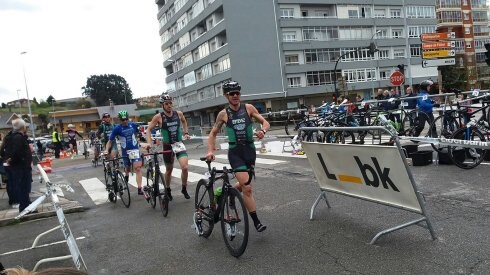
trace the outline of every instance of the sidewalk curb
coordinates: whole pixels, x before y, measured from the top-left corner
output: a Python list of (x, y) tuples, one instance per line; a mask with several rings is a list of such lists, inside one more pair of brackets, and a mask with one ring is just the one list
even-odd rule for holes
[[(0, 227), (18, 224), (24, 222), (29, 221), (56, 216), (56, 211), (54, 210), (50, 210), (52, 211), (48, 211), (40, 213), (29, 214), (18, 220), (14, 218), (16, 217), (7, 218), (0, 220)], [(83, 212), (89, 209), (89, 208), (81, 205), (77, 205), (77, 206), (68, 207), (63, 209), (64, 214), (68, 214), (72, 213)]]

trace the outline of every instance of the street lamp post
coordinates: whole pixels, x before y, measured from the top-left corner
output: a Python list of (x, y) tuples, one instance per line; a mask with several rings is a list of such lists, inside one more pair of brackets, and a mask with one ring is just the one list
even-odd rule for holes
[(51, 102), (53, 110), (53, 121), (54, 129), (56, 129), (56, 124), (55, 113), (55, 109), (54, 105), (56, 101), (55, 99), (52, 99), (52, 102)]
[(22, 57), (22, 56), (26, 54), (27, 52), (24, 51), (20, 53), (22, 62), (22, 67), (24, 79), (26, 92), (27, 98), (27, 102), (29, 114), (31, 127), (33, 138), (34, 142), (36, 138), (35, 133), (34, 125), (32, 117), (32, 113), (31, 109), (29, 96), (28, 92), (27, 81), (24, 64)]
[[(366, 48), (361, 48), (351, 51), (349, 51), (339, 56), (339, 57), (336, 61), (334, 68), (334, 89), (336, 98), (338, 98), (340, 94), (338, 90), (337, 89), (337, 75), (336, 71), (339, 61), (348, 54), (355, 53), (365, 49), (369, 49), (369, 54), (371, 54), (374, 56), (375, 51), (377, 51), (376, 46), (377, 45), (373, 42), (371, 42), (369, 46)], [(381, 32), (381, 30), (377, 30), (372, 36), (370, 40), (371, 41), (373, 40), (374, 36)], [(345, 90), (344, 92), (344, 98), (345, 96)]]

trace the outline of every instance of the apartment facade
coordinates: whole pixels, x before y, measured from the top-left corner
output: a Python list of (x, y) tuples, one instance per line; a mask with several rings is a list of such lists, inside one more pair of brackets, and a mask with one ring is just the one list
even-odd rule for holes
[[(231, 79), (238, 81), (242, 86), (242, 100), (254, 104), (261, 112), (278, 111), (319, 104), (334, 93), (335, 81), (341, 92), (351, 96), (360, 95), (366, 98), (372, 97), (377, 89), (391, 89), (389, 76), (401, 66), (407, 78), (406, 85), (417, 84), (428, 78), (437, 79), (437, 68), (422, 68), (420, 34), (436, 32), (435, 1), (419, 0), (346, 0), (342, 1), (320, 0), (156, 0), (159, 9), (157, 17), (160, 23), (161, 48), (165, 60), (163, 64), (167, 72), (166, 83), (173, 96), (175, 107), (183, 111), (193, 124), (207, 125), (213, 123), (216, 114), (226, 103), (221, 86), (224, 81)], [(372, 41), (379, 50), (371, 57), (366, 49)], [(334, 67), (339, 59), (335, 75)]]
[(476, 88), (484, 88), (488, 89), (490, 85), (490, 69), (485, 61), (485, 44), (490, 42), (488, 12), (487, 0), (436, 0), (437, 28), (438, 32), (455, 32), (456, 36), (456, 66), (466, 68), (468, 79), (467, 89)]

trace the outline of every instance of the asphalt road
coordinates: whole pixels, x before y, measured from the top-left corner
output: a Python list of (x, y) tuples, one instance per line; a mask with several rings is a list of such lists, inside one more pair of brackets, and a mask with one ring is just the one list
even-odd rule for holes
[[(490, 175), (489, 165), (485, 164), (471, 170), (463, 170), (452, 165), (412, 167), (418, 187), (425, 197), (427, 210), (431, 217), (438, 240), (432, 241), (428, 231), (422, 227), (412, 226), (383, 237), (373, 246), (368, 242), (380, 231), (412, 220), (421, 216), (406, 211), (335, 194), (329, 194), (330, 210), (322, 202), (317, 209), (314, 220), (309, 221), (309, 211), (320, 190), (307, 159), (262, 156), (260, 157), (286, 161), (275, 165), (258, 165), (254, 187), (259, 216), (268, 229), (260, 234), (252, 228), (246, 253), (238, 259), (230, 256), (224, 244), (218, 225), (208, 239), (198, 237), (192, 227), (193, 201), (184, 199), (178, 191), (178, 179), (172, 178), (174, 199), (171, 203), (168, 217), (164, 218), (158, 210), (151, 209), (145, 200), (132, 189), (132, 206), (127, 210), (120, 202), (95, 205), (78, 181), (96, 176), (103, 181), (102, 170), (89, 167), (72, 169), (89, 165), (83, 160), (65, 160), (60, 166), (67, 166), (55, 175), (71, 183), (76, 193), (63, 192), (67, 198), (74, 199), (89, 207), (88, 211), (66, 215), (75, 237), (86, 237), (77, 242), (91, 274), (159, 274), (176, 272), (183, 274), (231, 274), (294, 274), (298, 273), (319, 274), (490, 274), (490, 192), (488, 187)], [(0, 254), (30, 246), (35, 235), (56, 225), (58, 220), (54, 217), (0, 228)], [(7, 266), (20, 265), (31, 269), (38, 259), (68, 254), (68, 250), (63, 243), (49, 247), (1, 257), (0, 261)], [(202, 146), (189, 150), (190, 158), (196, 159), (205, 152)], [(59, 232), (44, 239), (46, 243), (61, 240), (63, 236)], [(44, 264), (43, 267), (71, 265), (71, 260), (60, 263)], [(190, 172), (203, 173), (206, 169), (190, 166)], [(195, 182), (189, 188), (192, 197), (194, 194)]]

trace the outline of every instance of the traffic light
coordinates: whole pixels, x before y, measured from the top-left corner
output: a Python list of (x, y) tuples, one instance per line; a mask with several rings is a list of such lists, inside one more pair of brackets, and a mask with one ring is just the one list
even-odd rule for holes
[(401, 65), (397, 65), (398, 68), (401, 73), (404, 74), (404, 69), (405, 65), (403, 64), (399, 64)]
[(374, 56), (374, 54), (377, 50), (378, 51), (374, 42), (371, 42), (368, 48), (366, 49), (368, 49), (368, 53), (370, 56)]
[(486, 58), (486, 60), (485, 60), (488, 66), (489, 65), (490, 67), (490, 43), (486, 43), (485, 46), (486, 50), (487, 50), (485, 54)]

